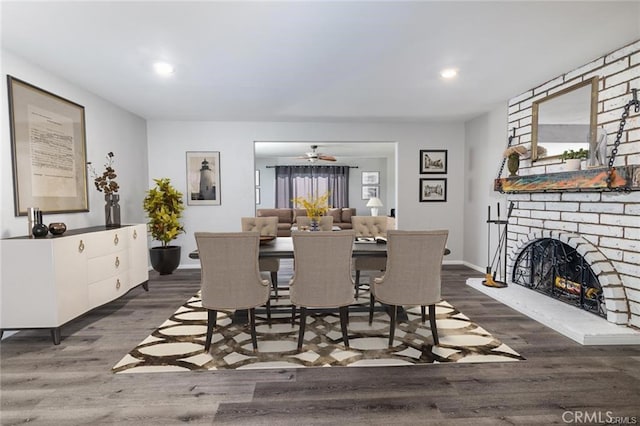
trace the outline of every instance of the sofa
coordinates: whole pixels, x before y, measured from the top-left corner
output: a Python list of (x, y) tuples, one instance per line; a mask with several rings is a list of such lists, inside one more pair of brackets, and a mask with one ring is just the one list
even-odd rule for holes
[[(306, 210), (293, 208), (264, 208), (262, 209), (257, 209), (256, 214), (259, 217), (265, 217), (274, 216), (278, 217), (278, 227), (277, 236), (291, 236), (291, 226), (296, 223), (296, 218), (299, 216), (307, 216)], [(352, 229), (351, 217), (356, 215), (356, 208), (330, 208), (325, 215), (333, 217), (333, 225), (340, 227), (342, 229)]]

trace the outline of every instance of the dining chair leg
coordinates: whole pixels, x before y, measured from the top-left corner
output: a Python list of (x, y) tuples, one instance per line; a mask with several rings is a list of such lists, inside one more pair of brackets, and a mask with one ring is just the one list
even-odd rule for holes
[(426, 320), (426, 310), (424, 305), (421, 306), (421, 312), (422, 322), (423, 324)]
[(429, 311), (430, 327), (432, 332), (432, 336), (434, 341), (434, 345), (439, 345), (439, 341), (436, 323), (436, 317), (435, 313), (436, 309), (435, 304), (431, 304), (433, 305), (429, 305)]
[(393, 343), (395, 332), (396, 323), (397, 311), (397, 306), (393, 305), (390, 305), (390, 310), (391, 308), (390, 315), (391, 321), (390, 325), (389, 340), (388, 347), (391, 348), (393, 347)]
[(373, 320), (374, 307), (375, 301), (375, 299), (372, 288), (370, 291), (370, 298), (369, 317), (369, 325), (371, 325)]
[(257, 340), (255, 322), (255, 308), (250, 308), (249, 311), (249, 315), (251, 334), (251, 338), (254, 352), (257, 351)]
[(216, 326), (217, 312), (216, 310), (209, 310), (208, 308), (207, 313), (208, 314), (207, 327), (205, 345), (205, 351), (209, 351), (211, 345), (213, 330)]
[(291, 326), (293, 327), (295, 325), (296, 307), (295, 305), (292, 305)]
[(274, 292), (276, 300), (277, 298), (278, 300), (278, 275), (276, 271), (271, 271), (270, 274), (271, 279)]
[(297, 349), (299, 353), (302, 349), (304, 333), (305, 333), (306, 319), (306, 310), (305, 306), (300, 308), (299, 332), (297, 348)]
[(268, 298), (266, 302), (267, 318), (267, 320), (269, 328), (273, 327), (272, 326), (271, 307), (270, 299)]
[(349, 348), (348, 329), (347, 331), (348, 317), (349, 317), (348, 312), (348, 306), (343, 306), (339, 308), (340, 314), (340, 318), (342, 335), (344, 344), (346, 348)]
[(357, 300), (359, 296), (360, 278), (360, 270), (357, 270), (356, 268), (355, 273), (355, 297)]

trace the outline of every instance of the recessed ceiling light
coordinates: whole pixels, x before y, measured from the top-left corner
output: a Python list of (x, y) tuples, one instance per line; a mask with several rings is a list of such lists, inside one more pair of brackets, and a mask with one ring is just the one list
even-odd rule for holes
[(155, 63), (154, 63), (153, 67), (156, 73), (163, 76), (167, 76), (173, 74), (174, 70), (174, 68), (171, 64), (164, 62), (157, 62)]
[(442, 77), (446, 79), (450, 79), (456, 77), (458, 72), (457, 69), (453, 68), (449, 68), (442, 70), (440, 73), (441, 77)]

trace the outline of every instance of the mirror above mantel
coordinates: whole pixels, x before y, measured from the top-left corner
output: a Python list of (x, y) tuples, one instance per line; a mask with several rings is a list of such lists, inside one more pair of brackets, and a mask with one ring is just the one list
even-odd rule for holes
[(590, 149), (590, 143), (596, 142), (598, 83), (598, 77), (594, 77), (532, 102), (532, 128), (531, 141), (532, 161), (537, 161), (543, 157), (538, 158), (539, 146), (543, 147), (546, 151), (545, 159), (561, 157), (562, 153), (569, 150)]

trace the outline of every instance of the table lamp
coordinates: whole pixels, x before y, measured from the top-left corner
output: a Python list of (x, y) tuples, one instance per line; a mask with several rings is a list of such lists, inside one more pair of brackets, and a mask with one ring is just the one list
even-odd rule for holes
[(377, 197), (371, 197), (367, 203), (366, 206), (371, 208), (371, 215), (374, 216), (378, 216), (378, 208), (383, 206), (383, 204), (381, 200)]

